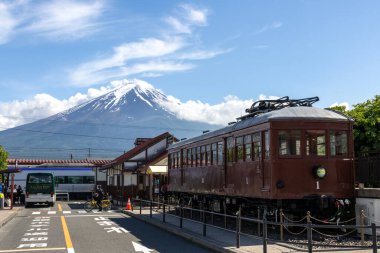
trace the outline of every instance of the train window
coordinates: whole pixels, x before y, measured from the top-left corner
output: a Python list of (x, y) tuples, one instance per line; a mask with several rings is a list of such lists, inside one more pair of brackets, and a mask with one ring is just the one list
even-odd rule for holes
[(206, 157), (206, 151), (205, 146), (201, 146), (201, 166), (204, 165), (205, 165)]
[(68, 184), (82, 184), (83, 182), (83, 177), (79, 176), (68, 176), (67, 179)]
[(197, 162), (196, 166), (200, 166), (201, 164), (201, 147), (197, 147), (197, 153), (196, 154), (197, 158)]
[(171, 155), (172, 158), (171, 163), (171, 168), (174, 169), (176, 168), (175, 159), (175, 155), (177, 154), (174, 153), (172, 154)]
[(58, 184), (65, 184), (65, 176), (55, 176), (55, 183)]
[(264, 133), (265, 139), (265, 158), (268, 159), (270, 155), (270, 135), (269, 131), (265, 131)]
[[(290, 155), (300, 155), (301, 153), (300, 142), (301, 144), (301, 135), (299, 130), (282, 130), (284, 131), (279, 131), (279, 155), (283, 156)], [(266, 147), (267, 145), (267, 140), (266, 142)]]
[(218, 149), (217, 151), (218, 155), (217, 153), (218, 159), (217, 164), (219, 165), (223, 165), (224, 161), (224, 155), (223, 157), (224, 147), (223, 142), (218, 142)]
[(234, 142), (234, 138), (232, 137), (228, 137), (227, 140), (227, 162), (234, 162), (234, 147), (235, 149)]
[(326, 156), (325, 134), (325, 131), (323, 130), (307, 130), (306, 133), (306, 155)]
[(171, 169), (172, 169), (172, 154), (168, 154), (168, 168)]
[(330, 131), (330, 142), (331, 156), (346, 156), (348, 152), (347, 143), (347, 132), (345, 131)]
[(187, 152), (187, 167), (191, 167), (192, 163), (192, 149), (188, 149)]
[(211, 155), (212, 153), (211, 158), (212, 156), (211, 160), (211, 164), (214, 165), (217, 163), (217, 144), (215, 143), (211, 145)]
[(257, 161), (261, 159), (261, 134), (260, 132), (252, 135), (253, 151), (253, 160), (255, 160)]
[(181, 153), (182, 152), (178, 151), (176, 157), (176, 167), (179, 168), (181, 167), (181, 161), (180, 163), (181, 159)]
[(251, 158), (251, 154), (252, 150), (251, 152), (252, 142), (252, 137), (251, 135), (248, 135), (244, 136), (244, 148), (245, 160), (250, 160)]
[(206, 160), (205, 158), (206, 162), (205, 165), (211, 165), (211, 158), (212, 160), (211, 155), (211, 145), (206, 145)]
[(186, 168), (187, 166), (187, 150), (185, 149), (183, 150), (182, 151), (182, 167)]
[(196, 148), (193, 148), (192, 151), (192, 161), (191, 162), (193, 167), (196, 167)]
[(238, 137), (235, 139), (236, 151), (236, 160), (238, 161), (242, 161), (244, 157), (243, 148), (243, 137)]
[(178, 154), (176, 152), (174, 155), (174, 168), (178, 168), (179, 167), (178, 164), (178, 156), (177, 158)]
[(86, 184), (94, 184), (95, 180), (94, 181), (94, 176), (83, 176), (83, 183)]
[(172, 153), (174, 154), (171, 154), (172, 158), (171, 166), (174, 170), (176, 168), (175, 161), (175, 157), (176, 153)]

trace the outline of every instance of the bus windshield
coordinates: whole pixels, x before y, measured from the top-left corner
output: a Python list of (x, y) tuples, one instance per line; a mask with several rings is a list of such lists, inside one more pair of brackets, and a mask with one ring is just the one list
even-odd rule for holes
[(27, 176), (26, 186), (26, 190), (28, 194), (48, 194), (55, 193), (55, 188), (53, 174), (49, 173), (29, 173)]
[(29, 176), (28, 183), (37, 184), (46, 183), (51, 184), (53, 179), (52, 175), (50, 174), (30, 174)]

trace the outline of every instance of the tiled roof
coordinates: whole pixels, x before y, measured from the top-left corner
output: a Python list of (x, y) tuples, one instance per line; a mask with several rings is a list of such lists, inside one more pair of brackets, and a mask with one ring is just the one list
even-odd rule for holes
[(35, 159), (20, 159), (10, 158), (12, 159), (7, 159), (7, 163), (10, 165), (15, 165), (17, 160), (17, 165), (33, 165), (52, 164), (93, 164), (99, 166), (101, 166), (110, 162), (110, 160), (61, 160), (57, 160), (39, 159), (33, 160)]
[(153, 160), (148, 161), (145, 165), (144, 163), (144, 166), (149, 166), (153, 165), (163, 159), (167, 157), (168, 153), (166, 149), (165, 151), (160, 154), (152, 159)]
[(111, 162), (108, 163), (103, 166), (104, 167), (108, 167), (115, 164), (121, 163), (131, 158), (136, 155), (142, 151), (147, 149), (152, 146), (166, 138), (173, 136), (170, 133), (166, 132), (149, 140), (145, 142), (144, 142), (130, 150), (126, 153), (118, 157)]

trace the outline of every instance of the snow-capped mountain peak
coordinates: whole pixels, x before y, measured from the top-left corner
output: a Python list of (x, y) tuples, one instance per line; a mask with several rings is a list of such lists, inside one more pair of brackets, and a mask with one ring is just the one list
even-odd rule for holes
[(146, 115), (149, 111), (154, 110), (154, 111), (161, 110), (166, 111), (166, 113), (173, 114), (166, 110), (165, 105), (167, 105), (168, 98), (162, 92), (155, 88), (150, 84), (144, 81), (136, 79), (131, 80), (123, 79), (125, 80), (113, 81), (111, 84), (114, 88), (97, 98), (93, 99), (59, 114), (59, 117), (63, 117), (78, 111), (90, 113), (94, 113), (94, 111), (99, 111), (103, 113), (107, 111), (112, 113), (124, 111), (133, 118), (139, 116)]

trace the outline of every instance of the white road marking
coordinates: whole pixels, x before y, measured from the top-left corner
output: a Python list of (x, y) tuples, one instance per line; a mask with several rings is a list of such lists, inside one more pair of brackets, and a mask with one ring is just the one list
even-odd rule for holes
[(48, 214), (56, 214), (56, 211), (48, 211)]
[(139, 252), (148, 253), (152, 251), (153, 251), (153, 250), (146, 247), (142, 245), (132, 241), (133, 246), (136, 252)]
[(71, 211), (63, 211), (63, 214), (71, 214)]
[(34, 212), (31, 214), (36, 215), (38, 215), (42, 213), (40, 212)]
[[(90, 215), (71, 215), (65, 216), (66, 218), (77, 217), (97, 217), (100, 215), (94, 215), (88, 214)], [(102, 214), (102, 216), (113, 217), (120, 217), (120, 215), (118, 214)]]
[(15, 249), (5, 250), (0, 250), (0, 253), (6, 253), (17, 252), (21, 252), (38, 251), (51, 251), (62, 250), (66, 250), (66, 248), (31, 248), (25, 249), (27, 248), (23, 248), (19, 249)]

